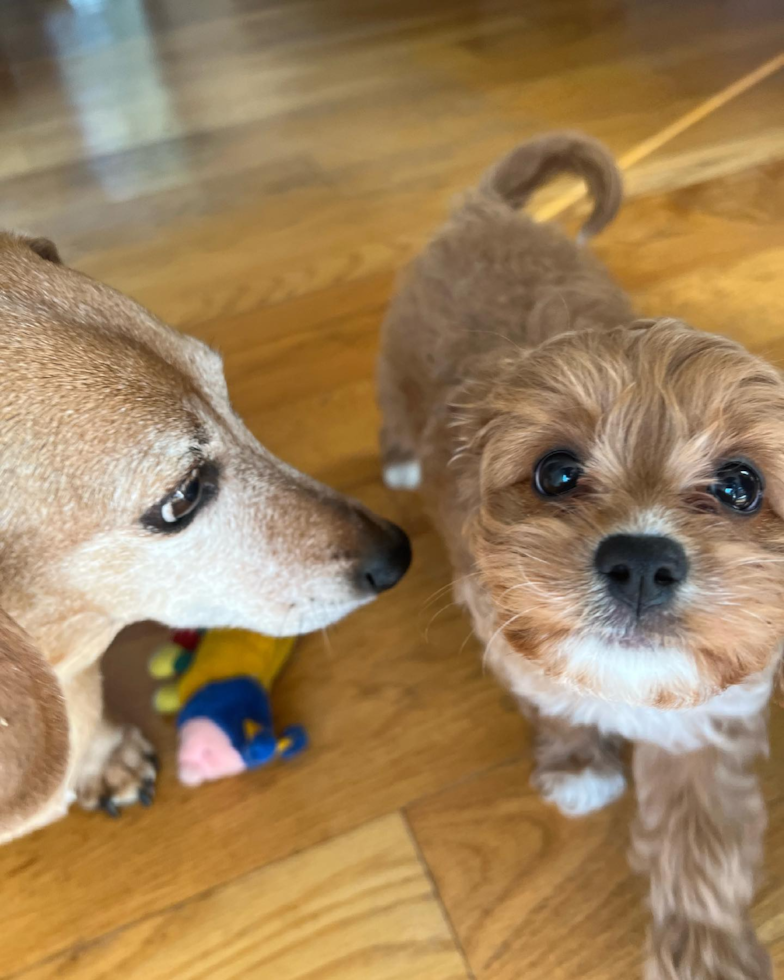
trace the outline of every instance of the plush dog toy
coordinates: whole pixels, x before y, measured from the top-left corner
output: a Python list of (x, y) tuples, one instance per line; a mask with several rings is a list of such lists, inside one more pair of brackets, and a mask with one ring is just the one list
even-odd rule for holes
[(293, 638), (273, 638), (242, 630), (180, 631), (173, 634), (172, 641), (157, 650), (149, 663), (152, 677), (171, 681), (156, 691), (153, 704), (161, 714), (177, 714), (177, 726), (179, 731), (178, 772), (181, 783), (192, 786), (258, 767), (278, 757), (291, 758), (307, 747), (307, 735), (301, 726), (290, 726), (277, 738), (273, 728), (270, 698), (271, 687), (288, 659), (295, 642)]

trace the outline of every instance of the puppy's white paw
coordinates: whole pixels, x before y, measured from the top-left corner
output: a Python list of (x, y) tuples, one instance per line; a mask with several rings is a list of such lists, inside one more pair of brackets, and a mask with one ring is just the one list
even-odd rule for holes
[(385, 485), (391, 489), (404, 489), (413, 490), (419, 488), (421, 481), (421, 466), (418, 460), (413, 459), (389, 464), (383, 468), (383, 478)]
[(546, 801), (556, 805), (563, 814), (570, 817), (579, 817), (605, 807), (620, 797), (626, 788), (626, 778), (621, 770), (587, 768), (574, 772), (554, 770), (534, 773), (533, 783)]

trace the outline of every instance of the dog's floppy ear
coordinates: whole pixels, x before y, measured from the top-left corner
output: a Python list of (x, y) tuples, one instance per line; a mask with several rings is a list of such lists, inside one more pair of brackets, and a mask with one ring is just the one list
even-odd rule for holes
[(25, 237), (23, 240), (33, 252), (43, 259), (58, 264), (62, 264), (58, 249), (52, 241), (44, 237)]
[(62, 784), (66, 773), (69, 741), (66, 707), (59, 681), (30, 638), (10, 617), (0, 610), (0, 839), (10, 836), (47, 803)]
[(773, 684), (772, 695), (773, 702), (780, 708), (784, 708), (784, 660), (780, 660), (777, 666)]

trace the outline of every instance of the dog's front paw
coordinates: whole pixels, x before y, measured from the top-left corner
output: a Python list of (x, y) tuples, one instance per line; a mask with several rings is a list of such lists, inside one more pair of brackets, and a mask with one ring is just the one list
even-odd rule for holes
[(90, 810), (102, 809), (111, 816), (118, 816), (121, 808), (136, 803), (149, 806), (154, 799), (157, 765), (153, 747), (134, 725), (114, 726), (104, 722), (88, 748), (81, 766), (76, 786), (76, 800), (84, 808)]
[(645, 968), (645, 980), (774, 980), (769, 954), (757, 939), (751, 926), (739, 926), (738, 931), (729, 932), (703, 923), (671, 919), (653, 930), (649, 939), (649, 952)]
[(622, 770), (611, 768), (596, 768), (588, 766), (575, 771), (544, 768), (537, 768), (532, 777), (532, 784), (546, 801), (557, 806), (564, 815), (571, 817), (582, 816), (609, 805), (622, 795), (626, 787), (626, 779)]

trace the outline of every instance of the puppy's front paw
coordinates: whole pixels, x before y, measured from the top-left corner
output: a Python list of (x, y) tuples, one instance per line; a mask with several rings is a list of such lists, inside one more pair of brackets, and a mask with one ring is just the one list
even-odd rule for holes
[(112, 816), (118, 816), (121, 808), (138, 802), (148, 807), (154, 799), (157, 764), (153, 747), (134, 725), (114, 726), (104, 722), (89, 747), (83, 760), (76, 788), (76, 801), (87, 810), (102, 809)]
[(391, 489), (415, 490), (421, 485), (421, 465), (417, 459), (410, 459), (385, 463), (383, 470), (383, 479), (386, 486)]
[(575, 771), (542, 768), (535, 771), (532, 777), (532, 783), (546, 801), (556, 805), (564, 815), (571, 817), (582, 816), (609, 805), (622, 795), (627, 785), (623, 770), (610, 768), (595, 768), (587, 765), (585, 768)]

